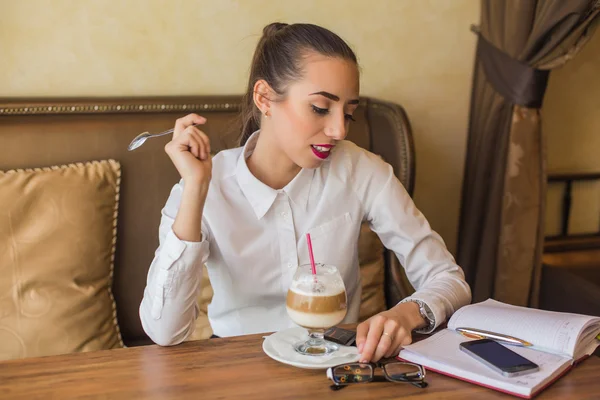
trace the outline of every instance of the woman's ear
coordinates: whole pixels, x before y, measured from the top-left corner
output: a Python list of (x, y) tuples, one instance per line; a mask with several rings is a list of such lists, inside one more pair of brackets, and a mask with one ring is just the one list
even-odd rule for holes
[(272, 99), (274, 92), (268, 83), (265, 80), (261, 79), (254, 84), (253, 99), (254, 103), (262, 114), (267, 117), (270, 116), (270, 110)]

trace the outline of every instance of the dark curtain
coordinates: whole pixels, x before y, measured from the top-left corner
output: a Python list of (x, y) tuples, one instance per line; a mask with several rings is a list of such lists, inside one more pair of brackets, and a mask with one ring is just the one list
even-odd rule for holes
[(600, 0), (482, 0), (481, 25), (473, 30), (479, 35), (474, 71), (457, 256), (458, 263), (464, 268), (467, 279), (473, 290), (473, 301), (478, 302), (490, 297), (510, 304), (537, 306), (540, 277), (546, 176), (544, 138), (540, 126), (540, 111), (550, 69), (561, 66), (574, 56), (588, 40), (599, 21)]

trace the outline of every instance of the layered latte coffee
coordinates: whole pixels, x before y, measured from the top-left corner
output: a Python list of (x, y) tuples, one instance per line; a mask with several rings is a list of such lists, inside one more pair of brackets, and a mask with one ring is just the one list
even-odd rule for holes
[(286, 307), (288, 315), (293, 322), (308, 330), (308, 338), (293, 345), (295, 351), (303, 355), (314, 356), (319, 356), (332, 353), (340, 349), (337, 344), (324, 340), (324, 331), (342, 322), (345, 317), (347, 309), (347, 302), (345, 286), (342, 278), (337, 268), (331, 265), (318, 264), (314, 265), (305, 264), (298, 267), (293, 278), (287, 294)]
[(301, 285), (303, 284), (292, 285), (288, 292), (287, 296), (286, 305), (288, 314), (293, 321), (297, 324), (308, 329), (327, 329), (340, 323), (346, 315), (347, 307), (346, 293), (343, 285), (324, 285), (319, 282), (313, 283)]

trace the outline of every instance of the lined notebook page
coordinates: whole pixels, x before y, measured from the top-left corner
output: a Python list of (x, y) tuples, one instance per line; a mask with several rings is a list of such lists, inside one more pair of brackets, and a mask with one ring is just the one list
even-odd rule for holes
[(510, 349), (539, 365), (540, 370), (526, 375), (511, 378), (505, 377), (460, 350), (459, 344), (469, 340), (451, 329), (445, 329), (426, 339), (406, 347), (400, 352), (399, 357), (454, 376), (507, 391), (524, 395), (529, 395), (559, 374), (571, 365), (571, 359), (554, 354), (537, 351), (530, 348), (510, 346)]
[(484, 302), (466, 306), (458, 310), (451, 318), (448, 323), (448, 328), (466, 327), (484, 330), (513, 336), (531, 342), (538, 350), (547, 351), (574, 357), (578, 337), (586, 325), (596, 318), (580, 315), (547, 311), (514, 306), (488, 299)]

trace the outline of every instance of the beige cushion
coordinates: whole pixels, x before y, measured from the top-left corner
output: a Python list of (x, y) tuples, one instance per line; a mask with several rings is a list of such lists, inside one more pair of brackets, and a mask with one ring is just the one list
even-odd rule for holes
[[(373, 315), (386, 310), (384, 287), (384, 249), (383, 245), (375, 233), (371, 231), (367, 223), (362, 223), (358, 246), (359, 260), (362, 284), (362, 289), (361, 304), (359, 316), (359, 321), (363, 321)], [(202, 288), (198, 298), (198, 302), (200, 311), (193, 334), (186, 340), (198, 340), (210, 338), (213, 333), (207, 315), (207, 309), (208, 305), (212, 299), (213, 291), (208, 276), (206, 268), (203, 266), (203, 273)]]
[(120, 164), (112, 160), (56, 167), (0, 172), (0, 360), (123, 347), (116, 319), (115, 305), (111, 290), (115, 246), (120, 177)]
[(200, 310), (199, 316), (196, 321), (194, 331), (187, 339), (188, 341), (193, 340), (197, 340), (208, 339), (214, 333), (209, 322), (207, 314), (207, 310), (208, 306), (212, 300), (213, 294), (213, 290), (209, 280), (207, 269), (204, 265), (203, 270), (202, 286), (198, 298), (198, 303)]

